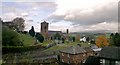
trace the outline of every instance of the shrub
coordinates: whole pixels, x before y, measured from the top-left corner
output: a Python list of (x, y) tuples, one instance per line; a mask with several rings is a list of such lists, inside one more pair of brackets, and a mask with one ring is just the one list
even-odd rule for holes
[(17, 32), (10, 29), (6, 26), (3, 26), (2, 29), (2, 45), (5, 46), (21, 46), (22, 44), (21, 42), (20, 44), (19, 36)]
[(35, 35), (35, 33), (33, 25), (29, 31), (29, 33), (33, 38)]
[(44, 39), (44, 38), (40, 33), (36, 33), (36, 36), (35, 36), (38, 41), (42, 43), (43, 43)]
[(18, 53), (28, 51), (38, 49), (42, 48), (41, 49), (41, 50), (46, 48), (45, 47), (40, 45), (36, 45), (38, 46), (3, 46), (2, 48), (2, 52), (3, 54), (10, 53), (16, 53), (17, 52)]

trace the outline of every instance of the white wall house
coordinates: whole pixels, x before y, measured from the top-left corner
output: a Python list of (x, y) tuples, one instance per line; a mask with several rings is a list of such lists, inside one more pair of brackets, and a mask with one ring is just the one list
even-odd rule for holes
[(80, 42), (86, 42), (86, 37), (84, 37), (80, 39)]

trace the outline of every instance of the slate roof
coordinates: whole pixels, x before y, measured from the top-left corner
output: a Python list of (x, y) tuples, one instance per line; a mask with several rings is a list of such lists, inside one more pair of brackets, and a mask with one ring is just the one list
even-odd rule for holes
[(102, 48), (99, 48), (94, 44), (90, 46), (93, 51), (97, 52), (101, 51)]
[(71, 54), (76, 54), (85, 53), (86, 51), (81, 47), (77, 45), (78, 46), (72, 46), (67, 48), (63, 50), (60, 51), (66, 53)]
[(120, 47), (105, 47), (101, 50), (100, 55), (99, 57), (111, 59), (116, 60), (120, 60)]
[(84, 47), (84, 50), (87, 52), (93, 52), (93, 50), (89, 47)]
[(90, 49), (98, 49), (98, 47), (94, 44), (93, 43), (90, 47), (92, 48)]
[(57, 33), (62, 34), (62, 32), (60, 31), (48, 31), (48, 34), (52, 35)]

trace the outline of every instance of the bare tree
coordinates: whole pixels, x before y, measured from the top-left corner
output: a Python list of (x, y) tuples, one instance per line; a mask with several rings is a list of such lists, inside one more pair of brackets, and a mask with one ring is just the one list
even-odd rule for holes
[(18, 31), (23, 31), (25, 27), (24, 22), (26, 21), (22, 18), (17, 18), (19, 17), (15, 18), (12, 22), (15, 24), (17, 32)]

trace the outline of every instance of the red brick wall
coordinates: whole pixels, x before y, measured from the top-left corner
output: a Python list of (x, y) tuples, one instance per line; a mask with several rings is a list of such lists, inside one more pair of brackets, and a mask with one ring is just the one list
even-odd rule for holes
[[(75, 63), (76, 64), (81, 63), (81, 61), (82, 61), (86, 58), (85, 54), (82, 54), (72, 55), (64, 53), (61, 53), (60, 56), (60, 61), (65, 63), (69, 63), (67, 64), (71, 63)], [(83, 57), (83, 55), (84, 55), (84, 56)]]
[(67, 64), (72, 63), (73, 63), (77, 64), (83, 62), (86, 58), (87, 60), (87, 57), (95, 55), (94, 54), (94, 52), (87, 52), (89, 53), (80, 54), (76, 54), (74, 55), (65, 53), (61, 53), (60, 56), (60, 61), (65, 63), (69, 63)]
[(88, 52), (86, 53), (87, 57), (92, 56), (96, 55), (95, 54), (95, 52)]

